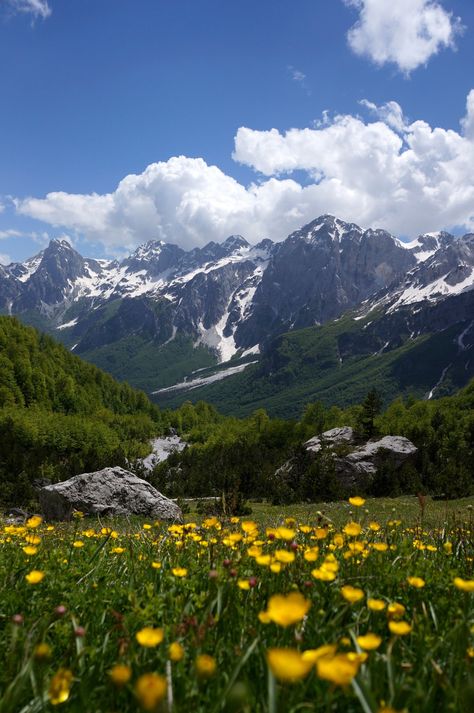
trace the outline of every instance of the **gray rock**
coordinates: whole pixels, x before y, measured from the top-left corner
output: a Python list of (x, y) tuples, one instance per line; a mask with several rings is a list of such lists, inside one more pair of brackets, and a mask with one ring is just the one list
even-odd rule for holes
[(182, 510), (173, 502), (160, 493), (146, 481), (119, 467), (101, 469), (96, 472), (80, 474), (60, 483), (44, 487), (39, 492), (39, 501), (46, 520), (69, 520), (74, 510), (82, 511), (86, 514), (96, 514), (105, 516), (134, 514), (149, 517), (170, 520), (182, 520)]
[(335, 459), (336, 473), (346, 485), (354, 485), (372, 480), (382, 462), (390, 462), (395, 468), (399, 468), (404, 462), (415, 455), (418, 449), (407, 438), (399, 436), (386, 436), (376, 441), (369, 441), (346, 456)]
[(181, 439), (178, 435), (170, 435), (170, 436), (158, 438), (151, 441), (152, 451), (147, 457), (139, 460), (146, 472), (151, 472), (160, 463), (168, 459), (169, 456), (174, 452), (181, 452), (186, 447), (187, 443)]
[(329, 446), (335, 446), (345, 444), (351, 444), (354, 440), (354, 430), (350, 427), (338, 427), (329, 430), (308, 440), (304, 445), (307, 451), (313, 452), (315, 453), (320, 451), (323, 442)]

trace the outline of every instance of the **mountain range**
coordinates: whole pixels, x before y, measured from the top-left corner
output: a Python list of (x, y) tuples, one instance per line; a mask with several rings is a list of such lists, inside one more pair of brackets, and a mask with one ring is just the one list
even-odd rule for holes
[(263, 405), (285, 416), (314, 398), (345, 405), (376, 381), (388, 399), (400, 393), (431, 397), (447, 393), (465, 384), (474, 373), (470, 352), (474, 339), (474, 233), (457, 237), (445, 232), (423, 234), (411, 242), (403, 242), (384, 230), (367, 230), (325, 214), (276, 244), (267, 238), (254, 246), (238, 235), (188, 251), (160, 241), (147, 242), (122, 261), (84, 258), (65, 240), (53, 240), (41, 253), (23, 262), (0, 267), (0, 309), (55, 335), (75, 353), (152, 394), (161, 403), (174, 405), (185, 399), (206, 398), (225, 410), (243, 413)]

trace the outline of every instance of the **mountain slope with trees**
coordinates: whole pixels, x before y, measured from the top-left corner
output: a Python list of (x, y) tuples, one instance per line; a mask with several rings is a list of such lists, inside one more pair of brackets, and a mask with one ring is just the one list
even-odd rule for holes
[(132, 389), (128, 384), (116, 382), (113, 378), (96, 367), (81, 360), (51, 338), (9, 317), (0, 317), (0, 500), (7, 502), (25, 502), (32, 497), (31, 483), (36, 479), (60, 480), (87, 470), (95, 470), (108, 465), (126, 465), (127, 461), (145, 455), (149, 450), (148, 440), (162, 428), (163, 424), (159, 409), (148, 400), (144, 393)]

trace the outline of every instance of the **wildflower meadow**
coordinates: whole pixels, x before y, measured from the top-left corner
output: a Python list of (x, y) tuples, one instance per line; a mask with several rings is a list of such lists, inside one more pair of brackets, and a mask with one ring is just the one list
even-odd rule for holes
[(23, 525), (3, 525), (0, 543), (0, 713), (38, 713), (56, 710), (86, 713), (126, 713), (130, 711), (288, 713), (300, 711), (386, 713), (462, 713), (474, 710), (474, 602), (472, 505), (461, 505), (457, 518), (426, 525), (421, 517), (404, 522), (403, 513), (389, 510), (382, 517), (371, 501), (356, 497), (339, 507), (339, 517), (309, 508), (304, 517), (280, 517), (276, 508), (267, 516), (221, 519), (211, 516), (180, 524), (141, 521), (103, 522), (78, 516), (69, 524), (49, 524), (34, 516)]

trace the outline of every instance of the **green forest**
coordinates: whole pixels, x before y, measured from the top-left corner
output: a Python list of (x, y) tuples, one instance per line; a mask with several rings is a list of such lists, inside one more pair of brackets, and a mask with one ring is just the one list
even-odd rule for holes
[[(0, 317), (0, 503), (27, 506), (35, 501), (35, 486), (47, 481), (56, 482), (80, 473), (118, 464), (143, 475), (137, 460), (150, 452), (150, 439), (173, 428), (189, 443), (187, 448), (156, 467), (149, 480), (165, 494), (174, 497), (217, 497), (227, 509), (238, 510), (246, 499), (264, 498), (276, 503), (315, 502), (343, 497), (328, 452), (310, 458), (303, 447), (305, 440), (332, 427), (353, 426), (361, 437), (399, 435), (409, 438), (419, 448), (415, 461), (400, 470), (381, 469), (368, 495), (398, 495), (404, 493), (427, 493), (444, 497), (466, 496), (474, 491), (472, 469), (474, 442), (474, 382), (453, 396), (426, 401), (407, 396), (398, 398), (382, 410), (384, 393), (374, 394), (345, 409), (310, 401), (296, 419), (271, 418), (263, 408), (244, 418), (223, 415), (206, 402), (185, 403), (175, 410), (161, 411), (143, 394), (77, 357), (52, 339), (10, 317)], [(290, 458), (296, 465), (290, 478), (275, 477), (275, 471)]]
[(119, 383), (98, 368), (81, 360), (51, 338), (11, 317), (0, 317), (0, 501), (9, 504), (27, 504), (35, 496), (31, 484), (45, 479), (56, 482), (81, 472), (96, 470), (109, 465), (123, 465), (149, 452), (149, 439), (164, 427), (159, 409), (150, 402), (144, 393), (135, 390), (125, 383)]

